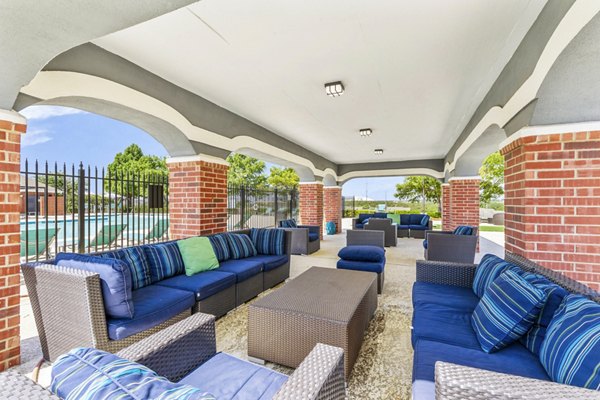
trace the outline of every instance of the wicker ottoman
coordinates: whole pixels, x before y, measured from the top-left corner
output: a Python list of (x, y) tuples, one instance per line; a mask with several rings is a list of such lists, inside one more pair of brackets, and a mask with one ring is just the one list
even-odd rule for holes
[(256, 301), (249, 306), (248, 325), (248, 354), (252, 359), (265, 360), (296, 368), (318, 342), (339, 347), (344, 349), (345, 376), (348, 377), (359, 353), (365, 331), (377, 307), (377, 275), (357, 271), (312, 267), (280, 289)]

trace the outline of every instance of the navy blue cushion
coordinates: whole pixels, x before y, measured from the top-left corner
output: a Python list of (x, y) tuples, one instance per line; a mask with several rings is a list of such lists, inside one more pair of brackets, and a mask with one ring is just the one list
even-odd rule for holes
[(583, 387), (600, 391), (600, 305), (582, 296), (571, 294), (566, 296), (547, 329), (546, 335), (540, 349), (540, 361), (552, 379), (556, 382)]
[(152, 282), (150, 266), (142, 246), (135, 247), (132, 247), (120, 249), (100, 254), (99, 255), (100, 257), (118, 259), (124, 262), (129, 268), (131, 273), (133, 290), (138, 289), (151, 284)]
[(408, 225), (398, 225), (398, 229), (409, 229), (410, 226)]
[(367, 218), (362, 221), (363, 226), (364, 228), (364, 225), (368, 224), (368, 223), (372, 217), (368, 218)]
[(410, 214), (401, 214), (400, 217), (400, 225), (404, 225), (408, 226), (411, 222), (410, 221)]
[(421, 220), (423, 219), (423, 215), (419, 214), (409, 214), (409, 225), (421, 225)]
[(107, 320), (109, 338), (113, 340), (120, 340), (155, 326), (170, 319), (183, 312), (190, 309), (195, 303), (195, 297), (193, 292), (170, 288), (154, 284), (133, 291), (134, 316), (130, 319), (115, 318), (111, 318)]
[(154, 244), (142, 246), (149, 263), (152, 282), (154, 283), (172, 276), (183, 274), (185, 271), (185, 266), (178, 246), (176, 241)]
[(250, 257), (256, 255), (257, 251), (249, 236), (245, 234), (239, 234), (229, 233), (224, 235), (227, 241), (230, 250), (231, 258), (235, 260)]
[(120, 318), (132, 318), (134, 314), (134, 305), (132, 299), (132, 281), (130, 269), (121, 260), (96, 257), (82, 254), (68, 253), (58, 253), (55, 259), (57, 265), (94, 272), (99, 274), (105, 311), (109, 317)]
[(414, 230), (427, 230), (428, 228), (428, 226), (426, 225), (415, 225), (411, 224), (410, 226), (409, 224), (409, 229)]
[(319, 233), (309, 232), (308, 234), (308, 238), (310, 242), (316, 241), (320, 239), (320, 237)]
[(287, 380), (287, 376), (275, 371), (237, 358), (225, 353), (218, 353), (182, 379), (179, 383), (202, 388), (212, 393), (219, 400), (245, 399), (260, 400), (270, 400)]
[(121, 358), (113, 354), (100, 350), (88, 348), (76, 348), (61, 356), (52, 364), (52, 379), (50, 390), (62, 399), (84, 399), (88, 400), (123, 399), (157, 399), (172, 400), (179, 399), (196, 400), (200, 399), (215, 400), (214, 396), (198, 388), (203, 382), (198, 382), (198, 387), (194, 387), (179, 383), (173, 383), (143, 365)]
[(262, 229), (252, 228), (250, 234), (251, 239), (258, 253), (258, 254), (275, 255), (281, 255), (285, 254), (285, 231), (281, 229)]
[(387, 213), (383, 213), (379, 212), (381, 213), (375, 213), (373, 214), (373, 218), (385, 218), (383, 219), (387, 218)]
[(459, 226), (455, 228), (453, 232), (454, 235), (472, 235), (473, 233), (473, 228), (469, 226)]
[(218, 235), (213, 235), (208, 237), (210, 241), (218, 261), (220, 262), (225, 261), (231, 258), (231, 253), (225, 235), (221, 234), (216, 234)]
[(421, 220), (420, 223), (421, 225), (428, 226), (429, 221), (430, 217), (427, 215), (423, 215)]
[(492, 254), (486, 254), (481, 260), (479, 264), (476, 268), (473, 284), (473, 292), (480, 298), (482, 297), (485, 291), (489, 286), (501, 273), (510, 268), (514, 268), (519, 270), (521, 269)]
[(279, 222), (279, 226), (283, 228), (297, 228), (297, 224), (295, 220), (293, 219), (289, 219), (287, 220), (283, 220)]
[(374, 262), (362, 261), (355, 261), (339, 259), (337, 263), (337, 268), (342, 269), (380, 273), (384, 271), (385, 261)]
[(411, 340), (414, 347), (418, 341), (423, 339), (446, 343), (481, 351), (480, 345), (476, 335), (471, 325), (471, 312), (455, 309), (450, 304), (446, 305), (429, 303), (430, 304), (420, 304), (416, 307), (413, 315), (412, 326), (413, 326)]
[(360, 223), (364, 223), (364, 219), (365, 220), (372, 217), (374, 215), (372, 214), (366, 214), (361, 213), (358, 217), (358, 222)]
[(422, 244), (423, 244), (424, 249), (427, 249), (428, 247), (428, 241), (429, 240), (425, 239)]
[(251, 257), (251, 258), (236, 260), (229, 260), (224, 262), (219, 265), (218, 271), (230, 272), (236, 275), (236, 281), (239, 282), (243, 281), (259, 273), (263, 270), (263, 264), (262, 262)]
[(194, 293), (197, 301), (202, 300), (236, 284), (236, 276), (231, 273), (214, 270), (209, 270), (189, 276), (184, 274), (166, 279), (157, 283), (157, 285), (178, 289), (189, 291)]
[(251, 257), (250, 260), (263, 263), (263, 271), (270, 271), (283, 265), (289, 261), (289, 255), (283, 255), (279, 256), (275, 255), (256, 255), (258, 256)]
[(414, 282), (412, 292), (412, 300), (414, 308), (417, 309), (420, 305), (433, 304), (444, 305), (451, 308), (469, 313), (473, 311), (479, 302), (479, 298), (474, 294), (470, 288), (461, 287), (452, 285), (447, 285), (424, 282)]
[(385, 251), (382, 247), (367, 245), (356, 245), (352, 246), (347, 246), (341, 249), (338, 253), (338, 257), (345, 260), (357, 261), (378, 262), (385, 261)]
[(356, 229), (363, 229), (364, 225), (363, 223), (356, 223), (355, 226)]

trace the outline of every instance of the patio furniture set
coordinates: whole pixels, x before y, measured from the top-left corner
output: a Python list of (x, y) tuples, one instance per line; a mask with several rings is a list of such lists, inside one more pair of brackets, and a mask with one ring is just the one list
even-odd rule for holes
[[(432, 220), (427, 214), (390, 214), (384, 213), (362, 214), (352, 220), (352, 229), (379, 229), (383, 223), (377, 221), (377, 228), (371, 224), (377, 220), (389, 220), (389, 225), (396, 226), (396, 236), (401, 238), (405, 237), (418, 238), (424, 238), (426, 230), (432, 230)], [(391, 239), (386, 238), (386, 246), (391, 245)]]

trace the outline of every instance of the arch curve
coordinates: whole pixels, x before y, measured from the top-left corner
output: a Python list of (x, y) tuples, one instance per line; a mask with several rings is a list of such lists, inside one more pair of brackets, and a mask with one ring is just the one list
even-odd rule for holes
[(505, 130), (501, 128), (498, 124), (492, 124), (483, 131), (483, 132), (463, 154), (456, 160), (455, 169), (450, 171), (450, 175), (459, 177), (470, 176), (477, 176), (479, 173), (479, 169), (487, 156), (494, 152), (498, 151), (500, 145), (506, 138)]

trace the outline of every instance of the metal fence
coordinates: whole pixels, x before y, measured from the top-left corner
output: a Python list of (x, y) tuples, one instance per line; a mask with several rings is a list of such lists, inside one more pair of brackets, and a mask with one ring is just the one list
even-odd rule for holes
[(357, 215), (355, 215), (356, 205), (356, 201), (355, 196), (343, 196), (342, 199), (342, 216), (346, 218), (346, 217), (350, 217), (353, 218)]
[(95, 168), (63, 164), (61, 169), (56, 163), (52, 168), (46, 162), (41, 168), (37, 161), (31, 166), (26, 159), (20, 182), (21, 190), (21, 260), (42, 260), (54, 257), (59, 252), (63, 251), (84, 253), (93, 252), (167, 240), (168, 236), (168, 177), (159, 173), (137, 174), (105, 171)]
[(273, 188), (261, 188), (232, 185), (228, 185), (228, 212), (227, 227), (228, 231), (249, 228), (257, 228), (276, 227), (281, 219), (297, 218), (298, 212), (298, 191), (295, 189), (289, 190)]

